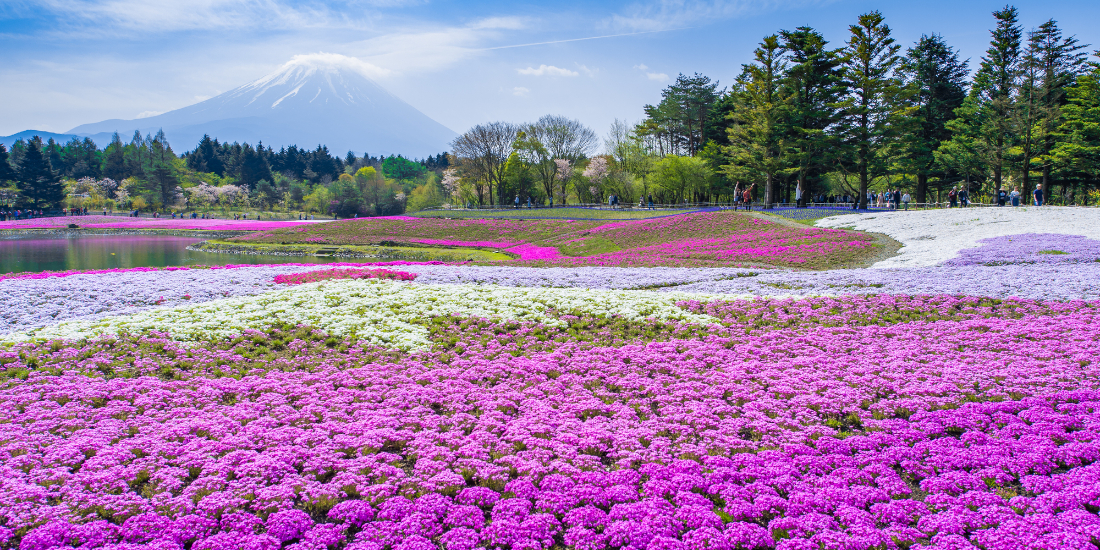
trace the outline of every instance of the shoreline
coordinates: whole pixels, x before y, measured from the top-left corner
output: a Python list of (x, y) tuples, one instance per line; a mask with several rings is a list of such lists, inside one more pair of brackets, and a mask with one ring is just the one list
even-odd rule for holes
[(82, 236), (102, 236), (133, 235), (194, 237), (200, 239), (207, 239), (230, 238), (254, 233), (254, 231), (166, 229), (137, 229), (109, 228), (30, 228), (26, 229), (0, 229), (0, 239), (10, 239), (39, 236), (73, 237)]

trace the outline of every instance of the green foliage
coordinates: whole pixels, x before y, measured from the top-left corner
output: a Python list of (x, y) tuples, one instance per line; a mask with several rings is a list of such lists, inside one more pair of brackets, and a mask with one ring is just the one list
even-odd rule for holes
[(44, 154), (41, 138), (36, 136), (28, 142), (23, 153), (17, 176), (18, 189), (27, 205), (33, 208), (47, 209), (59, 205), (64, 198), (64, 189), (59, 175), (51, 166), (49, 160)]
[(668, 155), (656, 163), (652, 178), (655, 185), (666, 192), (676, 202), (680, 202), (697, 194), (706, 188), (713, 173), (705, 160), (701, 158), (672, 155)]
[(427, 171), (426, 167), (420, 163), (409, 160), (401, 156), (391, 156), (382, 161), (382, 170), (385, 177), (389, 179), (402, 180), (413, 180), (422, 177)]

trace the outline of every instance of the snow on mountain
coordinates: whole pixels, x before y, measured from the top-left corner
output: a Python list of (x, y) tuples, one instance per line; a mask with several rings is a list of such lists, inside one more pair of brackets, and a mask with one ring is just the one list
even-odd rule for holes
[(402, 154), (406, 156), (421, 157), (446, 151), (456, 134), (384, 89), (367, 75), (378, 70), (356, 59), (339, 55), (322, 53), (296, 56), (272, 74), (200, 103), (151, 117), (132, 120), (110, 120), (76, 127), (68, 133), (92, 137), (102, 148), (116, 130), (127, 142), (136, 130), (147, 133), (163, 129), (176, 152), (193, 149), (205, 133), (224, 142), (262, 142), (276, 149), (291, 145), (312, 149), (325, 144), (332, 153), (341, 155), (349, 150), (361, 155), (366, 152), (373, 155)]

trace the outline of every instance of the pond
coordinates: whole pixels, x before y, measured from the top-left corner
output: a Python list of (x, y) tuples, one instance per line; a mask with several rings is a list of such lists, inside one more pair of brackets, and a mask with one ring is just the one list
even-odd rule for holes
[(215, 253), (190, 251), (186, 247), (204, 240), (192, 237), (160, 236), (81, 236), (46, 238), (38, 237), (0, 239), (0, 273), (75, 270), (87, 270), (140, 267), (159, 267), (183, 265), (267, 264), (286, 263), (323, 263), (348, 261), (340, 258), (289, 257)]

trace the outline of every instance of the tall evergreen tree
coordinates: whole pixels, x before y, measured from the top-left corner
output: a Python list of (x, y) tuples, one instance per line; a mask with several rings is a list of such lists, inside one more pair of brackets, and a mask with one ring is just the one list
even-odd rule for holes
[(967, 80), (969, 71), (966, 61), (960, 60), (957, 53), (943, 41), (940, 35), (923, 36), (913, 47), (909, 48), (901, 67), (901, 73), (910, 92), (908, 96), (910, 103), (915, 109), (909, 120), (903, 137), (904, 149), (904, 164), (917, 178), (916, 203), (927, 203), (928, 180), (936, 168), (935, 152), (943, 142), (952, 136), (946, 124), (956, 117), (955, 110), (961, 107), (966, 97)]
[(0, 186), (5, 186), (9, 182), (13, 182), (17, 180), (17, 174), (10, 162), (10, 157), (7, 148), (2, 144), (0, 144)]
[(726, 170), (735, 179), (753, 179), (757, 174), (764, 179), (764, 197), (765, 209), (777, 202), (776, 185), (777, 177), (785, 171), (788, 165), (784, 139), (786, 135), (786, 116), (789, 105), (788, 98), (781, 84), (786, 73), (787, 63), (777, 35), (771, 35), (764, 38), (754, 52), (754, 63), (744, 65), (742, 74), (739, 78), (739, 106), (732, 115), (735, 123), (729, 130), (729, 154), (733, 163)]
[(897, 55), (900, 47), (891, 36), (891, 32), (880, 12), (874, 11), (859, 16), (857, 24), (850, 26), (851, 37), (843, 50), (844, 74), (849, 96), (843, 101), (843, 116), (839, 129), (850, 157), (846, 163), (859, 177), (859, 208), (867, 208), (867, 193), (870, 180), (886, 173), (886, 153), (894, 136), (894, 124), (900, 116), (902, 87), (895, 73), (902, 59)]
[[(1086, 47), (1074, 37), (1064, 37), (1056, 22), (1052, 19), (1044, 23), (1036, 30), (1029, 33), (1025, 63), (1028, 68), (1027, 73), (1036, 77), (1030, 79), (1029, 99), (1035, 113), (1031, 118), (1034, 122), (1028, 133), (1031, 138), (1029, 150), (1041, 164), (1043, 190), (1049, 190), (1051, 183), (1051, 162), (1050, 153), (1055, 145), (1055, 132), (1062, 119), (1062, 108), (1066, 102), (1066, 92), (1088, 68)], [(1031, 154), (1023, 162), (1025, 186), (1027, 185), (1031, 166)]]
[[(1064, 170), (1080, 174), (1087, 181), (1086, 190), (1094, 187), (1100, 180), (1100, 63), (1091, 63), (1091, 71), (1079, 77), (1074, 85), (1066, 89), (1067, 104), (1062, 109), (1063, 121), (1054, 133), (1055, 143), (1050, 155), (1053, 161)], [(1094, 54), (1100, 59), (1100, 49)]]
[(789, 134), (787, 141), (797, 181), (806, 196), (813, 195), (821, 189), (823, 176), (832, 166), (835, 159), (835, 136), (828, 131), (839, 121), (838, 105), (844, 94), (844, 85), (841, 72), (841, 60), (836, 51), (828, 48), (828, 43), (820, 33), (809, 27), (799, 27), (792, 31), (781, 31), (783, 45), (791, 64), (783, 83), (789, 94), (788, 122)]
[(1015, 7), (1007, 6), (993, 13), (997, 23), (995, 29), (991, 31), (991, 42), (976, 74), (971, 92), (979, 111), (973, 122), (981, 125), (977, 130), (978, 144), (993, 175), (994, 190), (1003, 187), (1004, 174), (1017, 133), (1015, 122), (1015, 100), (1019, 85), (1022, 52), (1021, 47), (1022, 29), (1018, 22), (1018, 13)]
[(48, 157), (44, 154), (42, 139), (38, 136), (34, 136), (27, 144), (18, 172), (18, 184), (21, 194), (31, 207), (46, 209), (58, 204), (64, 199), (64, 189), (59, 175), (50, 165)]
[(105, 151), (102, 172), (105, 177), (120, 181), (126, 177), (125, 158), (124, 146), (118, 133), (117, 132), (112, 135), (112, 140)]

